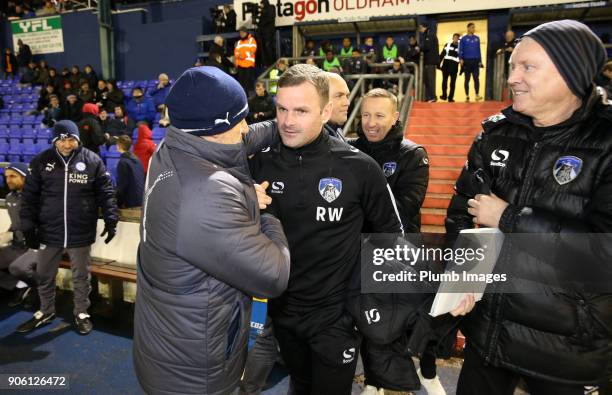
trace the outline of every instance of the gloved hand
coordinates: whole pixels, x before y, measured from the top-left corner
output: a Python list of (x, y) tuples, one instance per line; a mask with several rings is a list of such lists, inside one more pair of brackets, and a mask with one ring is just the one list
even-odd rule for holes
[(113, 226), (105, 225), (105, 227), (103, 231), (100, 236), (103, 237), (106, 235), (107, 236), (104, 242), (107, 244), (115, 237), (116, 233), (116, 228)]
[(37, 229), (33, 227), (33, 229), (26, 231), (23, 232), (27, 248), (34, 249), (36, 250), (40, 248), (40, 241)]

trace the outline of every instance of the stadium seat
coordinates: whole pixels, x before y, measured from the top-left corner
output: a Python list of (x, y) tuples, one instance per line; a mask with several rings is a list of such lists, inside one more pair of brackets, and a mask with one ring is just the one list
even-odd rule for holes
[(152, 136), (153, 140), (159, 139), (160, 140), (164, 138), (166, 133), (166, 128), (159, 127), (155, 127), (152, 131)]
[(19, 140), (22, 138), (22, 133), (23, 135), (22, 129), (18, 126), (11, 126), (9, 129), (8, 136), (9, 138)]

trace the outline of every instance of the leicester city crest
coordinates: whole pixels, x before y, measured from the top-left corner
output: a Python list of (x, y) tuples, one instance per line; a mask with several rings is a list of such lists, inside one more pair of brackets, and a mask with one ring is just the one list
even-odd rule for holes
[(561, 185), (567, 184), (572, 181), (578, 176), (582, 169), (583, 162), (580, 158), (573, 156), (564, 156), (557, 159), (553, 168), (553, 175), (555, 180)]
[(387, 162), (383, 164), (383, 170), (386, 177), (389, 177), (395, 173), (397, 167), (397, 163), (395, 162)]
[(320, 195), (329, 203), (333, 202), (336, 199), (340, 196), (342, 189), (342, 180), (335, 178), (321, 178), (318, 187)]

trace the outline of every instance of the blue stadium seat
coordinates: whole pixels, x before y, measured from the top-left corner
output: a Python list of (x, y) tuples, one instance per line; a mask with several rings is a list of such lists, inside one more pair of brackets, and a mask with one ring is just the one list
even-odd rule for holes
[(153, 140), (160, 139), (160, 140), (164, 138), (166, 133), (166, 128), (160, 127), (154, 127), (152, 131), (152, 136)]
[(4, 139), (8, 138), (9, 133), (8, 128), (4, 125), (0, 125), (0, 139)]
[(41, 123), (44, 118), (44, 115), (42, 114), (40, 114), (35, 117), (35, 121), (38, 123)]
[(23, 141), (24, 148), (25, 147), (33, 147), (35, 146), (34, 137), (32, 136), (33, 137), (25, 138), (24, 136)]
[(7, 161), (10, 162), (22, 162), (22, 158), (21, 154), (9, 154), (7, 157)]
[(36, 126), (33, 124), (24, 124), (22, 127), (22, 137), (25, 138), (35, 138), (36, 136)]
[(51, 146), (47, 139), (38, 139), (35, 146), (36, 148), (36, 152), (41, 152), (50, 148)]
[(44, 128), (42, 129), (38, 129), (36, 135), (38, 138), (39, 139), (44, 139), (48, 141), (51, 139), (52, 135), (52, 133), (50, 129)]
[(123, 88), (122, 90), (124, 94), (125, 98), (131, 98), (132, 92), (132, 88)]
[(9, 134), (8, 132), (9, 138), (19, 140), (22, 138), (22, 134), (23, 134), (22, 130), (20, 127), (12, 126), (9, 129)]

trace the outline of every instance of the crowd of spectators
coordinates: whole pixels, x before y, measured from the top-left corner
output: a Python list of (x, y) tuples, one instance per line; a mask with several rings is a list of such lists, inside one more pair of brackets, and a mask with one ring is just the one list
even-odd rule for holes
[[(156, 147), (153, 137), (152, 127), (157, 126), (166, 127), (169, 122), (164, 102), (171, 86), (170, 77), (164, 73), (160, 74), (156, 86), (135, 86), (128, 92), (119, 88), (115, 80), (100, 78), (91, 65), (66, 67), (60, 71), (50, 66), (44, 60), (33, 62), (31, 51), (27, 45), (20, 42), (18, 53), (14, 55), (10, 48), (4, 49), (3, 66), (4, 78), (16, 78), (21, 86), (40, 86), (36, 108), (28, 111), (23, 115), (43, 115), (42, 125), (51, 129), (59, 120), (71, 120), (78, 125), (82, 146), (100, 155), (102, 145), (108, 150), (116, 150), (120, 155), (121, 166), (117, 165), (115, 181), (119, 190), (126, 191), (127, 195), (122, 201), (124, 207), (132, 207), (134, 203), (133, 188), (128, 185), (134, 183), (134, 179), (141, 179), (140, 175), (134, 171), (134, 163), (138, 163), (145, 175), (149, 159)], [(128, 152), (133, 149), (133, 155)], [(132, 143), (132, 135), (135, 139)]]

